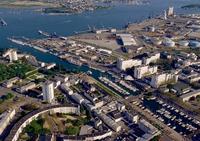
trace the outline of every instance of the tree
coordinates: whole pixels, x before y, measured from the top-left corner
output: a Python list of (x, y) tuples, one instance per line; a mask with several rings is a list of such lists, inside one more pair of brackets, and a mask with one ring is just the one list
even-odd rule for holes
[(65, 134), (70, 135), (78, 135), (79, 131), (79, 127), (70, 126), (66, 128), (65, 133)]

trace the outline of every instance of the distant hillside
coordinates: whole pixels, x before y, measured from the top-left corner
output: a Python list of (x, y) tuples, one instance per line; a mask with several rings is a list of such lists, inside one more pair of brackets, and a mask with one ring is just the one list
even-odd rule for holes
[(181, 8), (185, 9), (189, 9), (200, 8), (200, 4), (190, 4), (188, 5), (182, 6)]
[(57, 6), (57, 4), (53, 2), (53, 0), (52, 1), (52, 3), (47, 1), (48, 0), (0, 0), (0, 6), (3, 7), (27, 7), (38, 6), (53, 7)]

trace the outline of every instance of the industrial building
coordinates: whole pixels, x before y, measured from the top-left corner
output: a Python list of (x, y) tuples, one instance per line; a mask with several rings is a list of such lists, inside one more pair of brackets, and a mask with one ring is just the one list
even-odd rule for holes
[(119, 34), (115, 35), (121, 40), (123, 46), (126, 46), (137, 45), (136, 41), (135, 40), (131, 34)]

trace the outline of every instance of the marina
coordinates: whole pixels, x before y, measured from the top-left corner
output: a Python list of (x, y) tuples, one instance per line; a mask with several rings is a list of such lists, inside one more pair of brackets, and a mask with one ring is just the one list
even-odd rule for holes
[(200, 121), (197, 120), (192, 118), (188, 115), (180, 111), (174, 107), (165, 103), (162, 101), (157, 99), (153, 100), (150, 100), (144, 99), (143, 104), (145, 107), (155, 114), (155, 117), (159, 120), (163, 122), (170, 127), (175, 130), (179, 133), (185, 136), (189, 135), (196, 131), (200, 129)]

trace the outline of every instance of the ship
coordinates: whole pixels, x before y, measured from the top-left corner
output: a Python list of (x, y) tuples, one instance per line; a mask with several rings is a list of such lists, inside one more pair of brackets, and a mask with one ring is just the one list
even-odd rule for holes
[(0, 18), (0, 22), (1, 26), (7, 26), (7, 24), (4, 19)]
[(41, 35), (45, 35), (43, 36), (51, 37), (49, 36), (51, 35), (46, 32), (39, 30), (38, 29), (38, 33)]
[(23, 46), (27, 44), (19, 40), (13, 38), (9, 38), (7, 39), (14, 43), (21, 45), (23, 45)]

